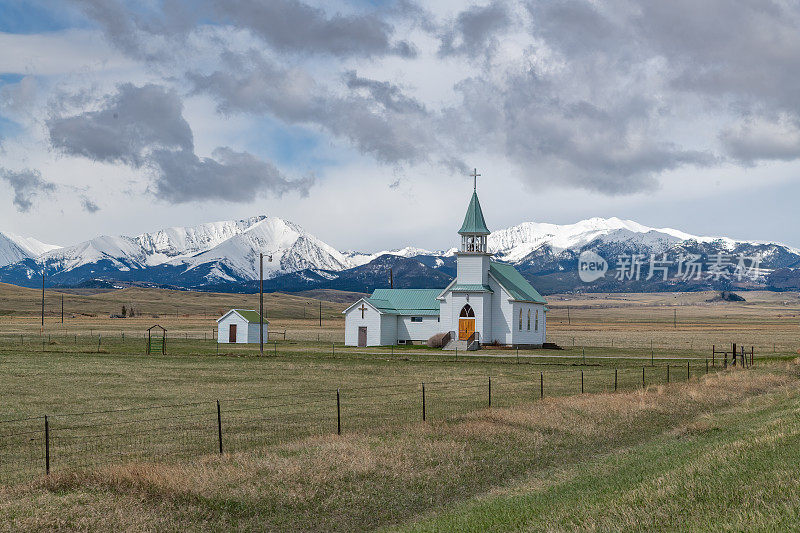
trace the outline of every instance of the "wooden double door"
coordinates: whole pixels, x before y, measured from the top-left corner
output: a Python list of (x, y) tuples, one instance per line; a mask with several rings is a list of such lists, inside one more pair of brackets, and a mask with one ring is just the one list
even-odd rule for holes
[(459, 318), (459, 340), (468, 340), (475, 331), (475, 318)]
[(469, 304), (465, 304), (462, 308), (459, 314), (459, 331), (458, 336), (459, 340), (468, 340), (475, 331), (475, 313), (473, 309)]

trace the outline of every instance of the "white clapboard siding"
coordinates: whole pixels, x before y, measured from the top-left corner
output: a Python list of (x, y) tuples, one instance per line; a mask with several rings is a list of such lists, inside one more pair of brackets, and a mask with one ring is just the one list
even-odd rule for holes
[(411, 322), (412, 316), (397, 316), (397, 339), (405, 341), (426, 341), (435, 334), (447, 331), (440, 329), (440, 322), (438, 316), (429, 316), (427, 315), (421, 316), (423, 322)]
[(381, 327), (382, 323), (381, 314), (370, 305), (365, 305), (366, 310), (362, 319), (360, 307), (364, 303), (362, 299), (354, 305), (350, 307), (345, 316), (345, 344), (348, 346), (358, 346), (358, 333), (359, 327), (367, 327), (367, 345), (372, 346), (381, 345)]
[(457, 279), (459, 284), (487, 284), (490, 258), (486, 255), (482, 254), (473, 254), (459, 253), (457, 259)]
[(221, 320), (218, 323), (218, 343), (230, 343), (229, 334), (231, 324), (236, 324), (236, 343), (247, 343), (248, 335), (248, 322), (242, 317), (235, 312), (231, 312)]
[[(544, 343), (546, 326), (543, 321), (544, 311), (544, 305), (540, 304), (520, 302), (514, 302), (513, 305), (514, 312), (512, 326), (512, 344), (535, 345), (540, 345)], [(529, 309), (531, 313), (530, 331), (528, 328), (528, 320), (527, 318)], [(539, 326), (537, 332), (536, 323), (536, 314), (537, 310), (539, 314)], [(520, 310), (522, 313), (522, 329), (519, 328), (519, 322)]]
[(510, 295), (500, 285), (497, 281), (490, 277), (489, 287), (494, 291), (492, 297), (492, 333), (490, 342), (496, 341), (500, 344), (512, 344), (513, 340), (512, 333), (512, 321), (513, 305), (509, 301)]
[[(259, 333), (259, 323), (249, 323), (248, 329), (247, 342), (250, 343), (256, 343), (256, 344), (260, 342)], [(265, 321), (263, 331), (263, 336), (264, 342), (268, 342), (268, 325)]]

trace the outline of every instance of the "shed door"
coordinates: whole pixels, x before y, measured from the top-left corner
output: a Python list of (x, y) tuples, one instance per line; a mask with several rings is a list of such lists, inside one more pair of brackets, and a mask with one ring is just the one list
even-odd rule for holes
[(366, 347), (367, 343), (367, 327), (359, 327), (358, 332), (358, 347)]
[(230, 324), (229, 329), (229, 343), (236, 343), (237, 341), (237, 325), (235, 324)]

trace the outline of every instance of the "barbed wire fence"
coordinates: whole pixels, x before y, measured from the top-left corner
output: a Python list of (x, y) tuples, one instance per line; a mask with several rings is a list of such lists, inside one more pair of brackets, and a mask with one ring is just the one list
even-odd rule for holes
[[(776, 338), (769, 334), (757, 335), (730, 335), (723, 333), (716, 337), (700, 334), (694, 336), (687, 332), (678, 332), (672, 337), (658, 337), (662, 332), (641, 332), (635, 335), (615, 336), (613, 332), (566, 332), (554, 331), (548, 333), (547, 340), (560, 347), (562, 355), (580, 356), (582, 349), (588, 353), (587, 357), (616, 357), (618, 350), (637, 350), (640, 357), (704, 359), (709, 353), (710, 342), (720, 346), (730, 345), (726, 338), (748, 336), (747, 346), (765, 357), (771, 354), (796, 354), (798, 345), (789, 337)], [(111, 330), (80, 332), (58, 331), (43, 334), (21, 333), (0, 333), (0, 351), (20, 351), (62, 353), (126, 353), (142, 355), (146, 354), (146, 333), (139, 331), (128, 332)], [(308, 341), (308, 333), (284, 329), (271, 335), (265, 342), (265, 351), (272, 355), (285, 355), (289, 352), (327, 353), (334, 344), (335, 349), (358, 353), (360, 349), (344, 346), (340, 333), (326, 332), (315, 345), (316, 337)], [(167, 339), (168, 353), (181, 355), (192, 353), (223, 354), (231, 352), (254, 353), (259, 349), (253, 345), (220, 343), (207, 330), (169, 334)], [(384, 352), (391, 348), (393, 352), (424, 350), (423, 346), (410, 345), (402, 347), (370, 347), (365, 352)], [(549, 357), (554, 354), (537, 349), (521, 351), (524, 355)], [(486, 354), (508, 354), (511, 350), (502, 348), (494, 350), (488, 345)]]
[(154, 461), (166, 462), (186, 460), (205, 455), (248, 451), (309, 437), (357, 432), (373, 432), (421, 421), (449, 421), (486, 408), (510, 407), (530, 403), (546, 397), (620, 391), (695, 379), (707, 373), (722, 370), (722, 365), (710, 366), (709, 361), (686, 360), (686, 364), (633, 367), (590, 367), (542, 370), (525, 374), (454, 378), (422, 382), (350, 387), (344, 386), (334, 390), (301, 390), (277, 394), (91, 411), (65, 412), (36, 416), (0, 419), (0, 484), (23, 482), (51, 472), (90, 469), (108, 465)]

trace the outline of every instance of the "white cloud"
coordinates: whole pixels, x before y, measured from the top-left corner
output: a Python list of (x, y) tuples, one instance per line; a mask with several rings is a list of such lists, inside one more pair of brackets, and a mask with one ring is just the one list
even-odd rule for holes
[(94, 30), (71, 29), (57, 32), (41, 34), (14, 34), (0, 32), (0, 50), (4, 51), (0, 56), (0, 72), (44, 76), (69, 75), (81, 70), (92, 72), (99, 70), (111, 71), (138, 68), (136, 62), (126, 57), (106, 43), (101, 32)]
[[(4, 164), (14, 169), (38, 169), (43, 177), (68, 188), (60, 203), (88, 217), (81, 209), (81, 194), (103, 208), (90, 219), (109, 232), (145, 232), (144, 224), (183, 224), (269, 212), (288, 216), (339, 247), (448, 246), (448, 224), (462, 216), (459, 194), (468, 181), (459, 168), (478, 166), (486, 177), (480, 197), (498, 213), (493, 228), (531, 219), (565, 222), (598, 214), (625, 216), (661, 214), (666, 220), (645, 223), (681, 226), (665, 206), (680, 212), (681, 197), (688, 202), (729, 194), (744, 200), (747, 187), (784, 187), (800, 160), (800, 64), (800, 39), (794, 31), (800, 12), (793, 4), (743, 0), (735, 11), (716, 0), (705, 3), (619, 0), (559, 2), (539, 1), (437, 2), (423, 8), (404, 2), (388, 6), (294, 1), (272, 3), (286, 25), (275, 34), (275, 18), (263, 19), (264, 3), (237, 0), (229, 18), (199, 6), (195, 12), (161, 10), (162, 3), (144, 3), (133, 13), (124, 2), (81, 0), (91, 28), (36, 35), (0, 34), (0, 62), (0, 72), (27, 74), (23, 84), (0, 87), (0, 114), (21, 124), (24, 132), (2, 141)], [(183, 107), (181, 118), (192, 140), (170, 150), (185, 150), (182, 169), (165, 182), (152, 181), (153, 141), (139, 147), (133, 166), (95, 162), (50, 150), (45, 121), (95, 112), (122, 84), (163, 86)], [(203, 211), (187, 206), (151, 208), (151, 193), (196, 188), (192, 176), (211, 168), (203, 162), (220, 147), (256, 176), (316, 176), (318, 185), (306, 199), (205, 203)], [(84, 237), (85, 224), (41, 225), (43, 231), (64, 233), (50, 240), (66, 242)], [(247, 152), (264, 161), (286, 150), (304, 150), (264, 167), (231, 155)], [(19, 221), (36, 222), (13, 210), (0, 213), (0, 226), (20, 232)], [(312, 16), (315, 39), (302, 39), (297, 14)], [(362, 218), (386, 221), (386, 232), (363, 232)], [(309, 136), (311, 147), (286, 141), (299, 131)], [(53, 211), (53, 201), (43, 196), (36, 205)], [(442, 199), (452, 197), (451, 212), (442, 211)], [(413, 43), (414, 53), (401, 53), (402, 42)], [(397, 204), (404, 216), (385, 212)]]

